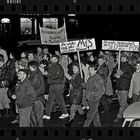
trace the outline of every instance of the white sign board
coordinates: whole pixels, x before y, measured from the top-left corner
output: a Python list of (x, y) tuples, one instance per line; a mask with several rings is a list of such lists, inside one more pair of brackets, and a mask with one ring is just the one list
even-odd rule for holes
[(102, 43), (102, 50), (116, 50), (127, 51), (138, 52), (139, 50), (139, 42), (125, 41), (117, 41), (103, 40)]
[(69, 53), (73, 52), (82, 51), (95, 50), (96, 49), (95, 40), (94, 38), (90, 39), (86, 39), (82, 40), (72, 41), (60, 43), (60, 50), (62, 54), (65, 53)]
[(60, 28), (54, 29), (47, 28), (41, 27), (40, 28), (41, 43), (41, 44), (50, 45), (57, 45), (62, 42), (66, 42), (67, 41), (67, 37), (66, 32), (65, 23), (64, 26)]

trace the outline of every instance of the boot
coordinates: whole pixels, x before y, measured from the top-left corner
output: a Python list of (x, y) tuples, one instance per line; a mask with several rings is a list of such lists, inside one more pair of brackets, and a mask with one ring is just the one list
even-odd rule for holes
[(73, 121), (73, 119), (70, 120), (70, 118), (64, 126), (65, 127), (70, 127)]
[(4, 110), (0, 109), (0, 116), (1, 118), (4, 114)]
[(81, 120), (77, 123), (80, 123), (84, 121), (85, 119), (86, 121), (86, 115), (85, 114), (81, 114)]
[(5, 110), (5, 112), (4, 116), (9, 117), (10, 115), (10, 111), (7, 107)]

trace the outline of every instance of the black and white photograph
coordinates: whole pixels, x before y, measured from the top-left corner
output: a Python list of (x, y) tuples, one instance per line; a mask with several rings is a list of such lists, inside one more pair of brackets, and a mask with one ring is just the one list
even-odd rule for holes
[(77, 0), (68, 0), (68, 3), (63, 1), (61, 6), (61, 2), (53, 0), (49, 1), (41, 0), (1, 0), (0, 3), (0, 128), (11, 127), (16, 129), (24, 127), (33, 128), (41, 127), (46, 128), (54, 127), (61, 128), (98, 128), (107, 127), (111, 128), (118, 127), (140, 127), (140, 48), (140, 18), (139, 13), (135, 14), (135, 9), (140, 10), (139, 4), (132, 1), (126, 3), (100, 2), (88, 2), (84, 4)]

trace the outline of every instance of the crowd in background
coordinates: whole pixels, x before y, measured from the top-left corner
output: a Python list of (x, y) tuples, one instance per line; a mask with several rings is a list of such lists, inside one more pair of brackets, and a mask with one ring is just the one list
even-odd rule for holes
[[(36, 52), (31, 51), (33, 50), (25, 51), (21, 52), (20, 59), (17, 59), (13, 53), (9, 53), (8, 57), (6, 51), (0, 48), (0, 117), (3, 116), (8, 117), (10, 113), (13, 108), (15, 113), (18, 117), (11, 123), (14, 123), (19, 120), (20, 127), (44, 127), (43, 119), (51, 120), (51, 113), (54, 107), (59, 106), (63, 114), (58, 119), (64, 119), (69, 117), (68, 122), (63, 126), (71, 126), (75, 116), (77, 110), (83, 119), (79, 122), (84, 121), (84, 127), (89, 127), (93, 120), (95, 127), (101, 127), (101, 125), (98, 108), (100, 104), (103, 106), (103, 110), (99, 113), (111, 112), (110, 105), (108, 98), (116, 96), (120, 105), (118, 114), (114, 120), (114, 122), (118, 122), (123, 116), (123, 113), (128, 104), (131, 98), (133, 101), (132, 102), (140, 101), (140, 60), (139, 53), (127, 52), (122, 52), (121, 57), (120, 69), (118, 71), (118, 52), (112, 51), (101, 51), (98, 53), (94, 51), (84, 52), (80, 52), (81, 65), (83, 77), (81, 76), (80, 69), (78, 61), (78, 57), (76, 53), (68, 54), (61, 55), (60, 50), (55, 50), (53, 54), (49, 52), (47, 47), (42, 48), (38, 46)], [(66, 104), (64, 99), (64, 95), (68, 97), (70, 101), (70, 112), (66, 108)], [(88, 110), (87, 114), (85, 114), (84, 110)]]

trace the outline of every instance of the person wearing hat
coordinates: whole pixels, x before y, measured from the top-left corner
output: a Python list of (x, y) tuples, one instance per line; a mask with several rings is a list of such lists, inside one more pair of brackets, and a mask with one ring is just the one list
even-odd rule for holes
[(56, 100), (56, 101), (61, 109), (62, 109), (63, 114), (59, 117), (59, 119), (63, 119), (68, 117), (69, 115), (66, 109), (65, 105), (64, 96), (63, 98), (64, 84), (64, 71), (62, 67), (59, 63), (59, 56), (55, 55), (52, 55), (51, 60), (51, 65), (48, 66), (48, 70), (43, 74), (47, 75), (49, 87), (49, 92), (48, 103), (47, 101), (46, 106), (45, 115), (43, 116), (43, 120), (44, 119), (50, 120), (50, 117), (53, 105), (55, 100)]
[(9, 115), (9, 111), (10, 107), (9, 104), (9, 100), (7, 94), (8, 89), (9, 85), (10, 73), (9, 74), (8, 69), (4, 63), (4, 60), (1, 56), (0, 59), (0, 116), (4, 115), (3, 114), (8, 117)]
[(17, 86), (15, 90), (16, 95), (17, 105), (18, 107), (20, 120), (19, 125), (21, 127), (30, 127), (31, 125), (31, 120), (30, 120), (32, 109), (36, 96), (34, 88), (29, 80), (28, 81), (27, 74), (27, 70), (25, 69), (19, 69), (18, 72), (18, 80), (20, 81)]
[(115, 117), (114, 122), (118, 122), (122, 119), (123, 115), (123, 113), (126, 107), (128, 106), (127, 101), (128, 93), (129, 89), (132, 76), (133, 72), (132, 66), (128, 63), (128, 56), (124, 53), (122, 53), (121, 56), (120, 68), (119, 70), (117, 69), (118, 67), (117, 65), (114, 70), (115, 74), (114, 76), (116, 77), (116, 83), (117, 95), (119, 103), (120, 104), (119, 111), (116, 118)]
[(109, 69), (107, 65), (105, 64), (106, 60), (105, 56), (104, 55), (100, 55), (98, 58), (98, 65), (99, 65), (97, 69), (97, 73), (102, 77), (104, 84), (105, 88), (105, 92), (100, 101), (104, 109), (104, 110), (100, 112), (102, 113), (111, 111), (110, 110), (109, 103), (106, 96), (107, 92), (106, 94), (107, 89), (106, 91), (107, 87), (106, 83), (107, 85), (107, 81), (109, 74)]
[(70, 81), (70, 88), (71, 86), (70, 95), (70, 103), (71, 105), (70, 110), (70, 114), (68, 122), (64, 125), (66, 126), (70, 126), (72, 123), (74, 119), (75, 115), (76, 112), (78, 111), (80, 115), (81, 115), (83, 119), (85, 118), (83, 108), (82, 110), (81, 102), (82, 104), (83, 89), (81, 85), (81, 83), (84, 83), (84, 79), (82, 78), (81, 77), (80, 72), (79, 65), (78, 63), (74, 63), (72, 66), (73, 72), (74, 73), (71, 77), (69, 74), (65, 74), (66, 78)]
[(44, 98), (45, 90), (45, 86), (44, 79), (43, 75), (39, 69), (39, 65), (38, 62), (34, 61), (32, 61), (28, 63), (30, 71), (30, 75), (29, 80), (31, 81), (32, 85), (34, 88), (36, 95), (35, 101), (33, 107), (31, 115), (31, 126), (34, 127), (43, 127), (43, 120), (44, 108), (43, 104), (45, 99)]

